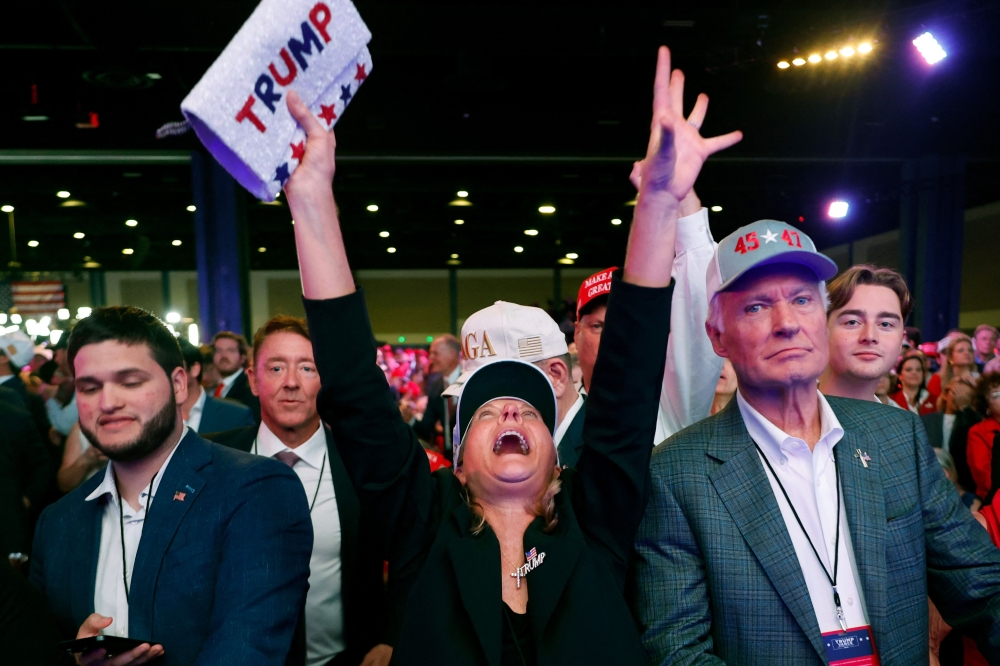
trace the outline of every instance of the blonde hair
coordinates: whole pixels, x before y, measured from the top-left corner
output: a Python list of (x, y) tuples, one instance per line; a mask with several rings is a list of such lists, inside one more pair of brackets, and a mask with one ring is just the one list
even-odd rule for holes
[[(942, 389), (955, 376), (951, 360), (951, 356), (955, 348), (959, 343), (964, 342), (969, 344), (974, 349), (971, 338), (963, 333), (952, 333), (948, 344), (944, 353), (944, 361), (940, 369), (941, 383)], [(974, 362), (970, 367), (975, 370)]]

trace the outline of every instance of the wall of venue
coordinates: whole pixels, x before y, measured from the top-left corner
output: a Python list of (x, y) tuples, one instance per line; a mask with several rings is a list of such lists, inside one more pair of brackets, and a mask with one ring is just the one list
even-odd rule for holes
[[(448, 270), (362, 270), (355, 273), (358, 282), (365, 290), (376, 338), (393, 343), (426, 344), (427, 338), (450, 331), (451, 295)], [(456, 307), (458, 328), (471, 313), (500, 300), (547, 307), (554, 298), (573, 299), (582, 280), (603, 267), (568, 267), (557, 269), (456, 269)], [(1000, 297), (995, 270), (995, 259), (1000, 253), (1000, 201), (966, 211), (965, 220), (960, 327), (970, 329), (983, 322), (1000, 327)], [(184, 317), (184, 324), (199, 323), (196, 271), (105, 271), (105, 303), (138, 305), (163, 316), (171, 309)], [(255, 329), (274, 314), (304, 315), (298, 271), (250, 271), (251, 322)], [(899, 238), (898, 230), (823, 249), (842, 269), (854, 263), (871, 263), (898, 268)], [(61, 279), (66, 287), (67, 306), (73, 311), (82, 306), (93, 306), (89, 273), (32, 273), (27, 279)], [(164, 278), (170, 287), (164, 290)]]

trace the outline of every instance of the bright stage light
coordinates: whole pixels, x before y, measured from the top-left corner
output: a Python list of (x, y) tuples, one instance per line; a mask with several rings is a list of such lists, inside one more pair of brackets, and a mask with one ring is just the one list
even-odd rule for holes
[(380, 231), (378, 235), (382, 238), (386, 238), (390, 236), (390, 232), (386, 231)]
[(181, 315), (177, 312), (173, 311), (166, 314), (166, 320), (168, 323), (175, 324), (181, 322)]
[(826, 60), (834, 60), (838, 58), (838, 53), (835, 51), (830, 50), (832, 51), (828, 51), (825, 55)]
[(521, 246), (516, 246), (515, 245), (514, 250), (516, 253), (522, 253), (523, 251), (523, 247)]
[(822, 58), (819, 54), (813, 53), (815, 54), (811, 54), (808, 58), (808, 62), (815, 64), (821, 62)]
[(928, 31), (911, 41), (929, 65), (935, 64), (947, 56), (946, 52)]
[(834, 201), (830, 203), (828, 210), (828, 216), (831, 218), (843, 218), (847, 216), (849, 207), (848, 202), (842, 201)]
[(615, 218), (611, 220), (611, 224), (615, 226), (618, 226), (622, 224), (622, 220), (619, 218)]
[(793, 59), (792, 64), (796, 66), (801, 66), (805, 64), (806, 60), (800, 57)]
[(373, 204), (366, 206), (366, 209), (370, 212), (376, 212), (380, 209), (377, 205)]
[(525, 231), (524, 229), (524, 234), (528, 236), (537, 236), (538, 234), (538, 230), (534, 229), (526, 229)]
[(873, 46), (869, 43), (865, 42), (860, 44), (857, 49), (858, 53), (862, 54), (866, 54), (872, 51)]
[(551, 214), (555, 212), (555, 207), (551, 205), (543, 205), (538, 208), (539, 212), (543, 214)]
[(846, 46), (841, 48), (839, 52), (841, 56), (848, 57), (855, 55), (855, 49), (850, 46)]
[(789, 63), (786, 61), (781, 61), (777, 63), (777, 67), (780, 69), (786, 69), (790, 67)]

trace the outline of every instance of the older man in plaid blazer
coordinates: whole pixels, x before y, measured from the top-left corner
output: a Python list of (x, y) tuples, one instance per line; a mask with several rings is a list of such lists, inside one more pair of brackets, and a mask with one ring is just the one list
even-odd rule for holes
[(655, 450), (652, 461), (652, 494), (636, 545), (634, 607), (646, 647), (655, 664), (928, 664), (928, 593), (950, 625), (974, 638), (991, 663), (1000, 663), (1000, 553), (964, 507), (938, 465), (920, 421), (910, 413), (870, 402), (821, 396), (815, 383), (828, 361), (825, 281), (837, 271), (804, 234), (781, 222), (763, 220), (739, 229), (720, 243), (708, 273), (711, 300), (706, 328), (718, 355), (731, 359), (738, 377), (739, 393), (725, 410), (676, 434)]

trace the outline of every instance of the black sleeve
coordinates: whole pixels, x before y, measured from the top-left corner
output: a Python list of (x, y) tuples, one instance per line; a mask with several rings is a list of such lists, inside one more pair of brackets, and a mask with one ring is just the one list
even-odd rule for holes
[(376, 350), (362, 291), (338, 298), (320, 301), (303, 299), (322, 387), (317, 399), (317, 407), (321, 417), (330, 427), (349, 476), (367, 515), (378, 523), (375, 531), (390, 564), (390, 578), (403, 576), (419, 568), (426, 547), (433, 535), (428, 521), (435, 495), (427, 458), (413, 431), (402, 419), (382, 371), (376, 364)]
[(13, 569), (4, 556), (0, 566), (0, 642), (4, 647), (4, 663), (19, 664), (36, 664), (42, 666), (70, 666), (76, 662), (69, 654), (59, 650), (57, 646), (58, 637), (52, 616), (41, 594), (30, 586), (25, 578)]
[(27, 411), (6, 407), (3, 410), (4, 428), (8, 430), (11, 445), (18, 469), (18, 475), (22, 483), (21, 492), (30, 501), (33, 508), (40, 507), (54, 480), (49, 453), (39, 436), (31, 416)]
[(665, 288), (646, 288), (624, 282), (616, 278), (613, 283), (598, 355), (588, 397), (583, 436), (584, 446), (578, 462), (572, 500), (580, 524), (586, 535), (604, 549), (615, 571), (620, 586), (624, 586), (627, 565), (635, 537), (647, 503), (649, 488), (649, 467), (655, 433), (660, 393), (665, 365), (673, 285)]

